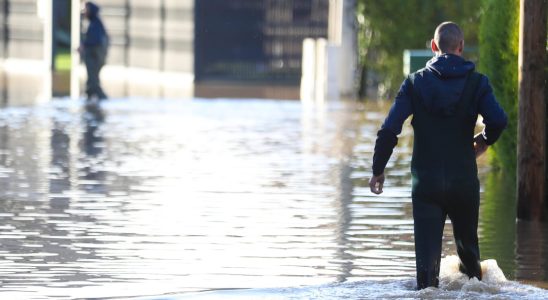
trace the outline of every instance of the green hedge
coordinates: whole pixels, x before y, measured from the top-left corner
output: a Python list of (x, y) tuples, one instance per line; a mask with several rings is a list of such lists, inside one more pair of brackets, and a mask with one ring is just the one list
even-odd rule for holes
[[(374, 72), (384, 91), (381, 97), (391, 99), (397, 91), (404, 78), (403, 71), (403, 50), (408, 49), (429, 49), (430, 41), (433, 36), (435, 28), (443, 21), (453, 21), (458, 23), (464, 32), (465, 38), (465, 48), (475, 48), (478, 43), (478, 28), (481, 3), (476, 0), (392, 0), (388, 1), (370, 0), (357, 0), (357, 13), (359, 54), (361, 67)], [(466, 59), (472, 58), (465, 54)]]
[(493, 163), (501, 168), (504, 173), (515, 177), (517, 156), (518, 87), (518, 71), (519, 15), (519, 1), (513, 0), (482, 0), (482, 14), (479, 32), (480, 51), (479, 70), (489, 77), (495, 96), (510, 118), (508, 127), (499, 140), (492, 148)]

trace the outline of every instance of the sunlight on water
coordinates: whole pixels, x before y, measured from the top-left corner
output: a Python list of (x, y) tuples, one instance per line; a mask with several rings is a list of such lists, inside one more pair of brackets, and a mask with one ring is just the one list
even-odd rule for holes
[[(442, 258), (440, 274), (440, 287), (416, 291), (414, 279), (407, 279), (356, 281), (344, 283), (294, 288), (252, 289), (244, 290), (230, 290), (195, 293), (184, 295), (170, 295), (162, 299), (252, 299), (263, 299), (267, 300), (282, 299), (510, 299), (545, 299), (547, 294), (545, 290), (517, 283), (518, 282), (507, 281), (502, 271), (494, 260), (487, 260), (481, 262), (484, 279), (480, 281), (475, 278), (470, 279), (458, 271), (459, 258), (453, 255)], [(156, 298), (138, 298), (143, 300)]]
[[(324, 109), (304, 110), (298, 102), (259, 100), (136, 100), (119, 99), (105, 102), (101, 114), (85, 113), (80, 102), (60, 100), (34, 107), (9, 107), (0, 110), (0, 293), (5, 299), (57, 297), (61, 299), (123, 297), (220, 297), (284, 299), (390, 297), (456, 298), (456, 294), (487, 299), (489, 295), (522, 297), (526, 294), (548, 296), (544, 291), (506, 280), (494, 261), (484, 261), (488, 276), (483, 282), (470, 282), (449, 267), (443, 267), (441, 289), (414, 292), (414, 251), (409, 172), (411, 133), (409, 126), (405, 128), (389, 168), (385, 192), (382, 196), (372, 196), (367, 186), (376, 131), (387, 108), (373, 104), (365, 107), (342, 102)], [(526, 243), (518, 237), (518, 241), (534, 250), (518, 250), (517, 274), (535, 274), (530, 279), (542, 280), (544, 242)], [(481, 227), (489, 254), (507, 243), (503, 235), (498, 240), (488, 234), (499, 228), (488, 222)], [(451, 225), (447, 224), (444, 234), (444, 255), (455, 254)], [(487, 221), (495, 220), (500, 208), (487, 205)], [(524, 231), (542, 235), (543, 229), (528, 230), (524, 223)], [(450, 256), (443, 261), (454, 266), (454, 259)], [(515, 269), (508, 269), (508, 278), (513, 278)]]

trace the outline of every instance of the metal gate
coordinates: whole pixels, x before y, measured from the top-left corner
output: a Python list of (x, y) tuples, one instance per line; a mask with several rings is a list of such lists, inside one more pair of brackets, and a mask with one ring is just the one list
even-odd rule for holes
[(329, 0), (322, 0), (197, 0), (195, 4), (195, 81), (238, 81), (283, 83), (298, 85), (300, 80), (301, 72), (302, 42), (304, 38), (311, 37), (316, 38), (327, 37), (327, 27)]

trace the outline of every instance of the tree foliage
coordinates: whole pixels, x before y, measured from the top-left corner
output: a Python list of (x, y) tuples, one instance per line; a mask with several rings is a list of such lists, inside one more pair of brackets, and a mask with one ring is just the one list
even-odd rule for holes
[(497, 143), (493, 146), (494, 162), (510, 175), (515, 176), (517, 152), (518, 89), (518, 72), (519, 24), (519, 1), (511, 0), (482, 0), (483, 13), (481, 21), (479, 38), (480, 46), (480, 57), (479, 70), (488, 76), (496, 97), (508, 115), (509, 125)]
[(387, 96), (393, 95), (403, 79), (403, 50), (408, 49), (424, 49), (428, 46), (437, 25), (445, 21), (452, 21), (458, 23), (464, 31), (465, 37), (465, 45), (477, 45), (478, 29), (480, 13), (480, 2), (473, 0), (457, 0), (453, 1), (439, 0), (358, 0), (357, 9), (357, 18), (359, 26), (359, 53), (362, 66), (376, 73), (385, 89)]

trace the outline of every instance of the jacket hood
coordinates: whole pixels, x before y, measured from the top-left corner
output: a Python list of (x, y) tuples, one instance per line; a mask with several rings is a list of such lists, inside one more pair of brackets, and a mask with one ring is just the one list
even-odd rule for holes
[(451, 54), (444, 54), (433, 57), (427, 64), (425, 68), (419, 71), (419, 75), (416, 81), (416, 87), (418, 92), (421, 96), (423, 102), (429, 111), (435, 114), (447, 116), (454, 114), (457, 104), (460, 99), (468, 73), (475, 69), (474, 63), (466, 60), (459, 56)]
[(463, 77), (469, 72), (475, 69), (474, 63), (465, 60), (461, 57), (453, 54), (444, 54), (435, 56), (426, 63), (426, 68), (441, 78), (446, 78)]
[(98, 14), (100, 9), (99, 6), (92, 2), (86, 2), (86, 10), (87, 10), (89, 14), (89, 18), (92, 19), (92, 18), (96, 18)]

